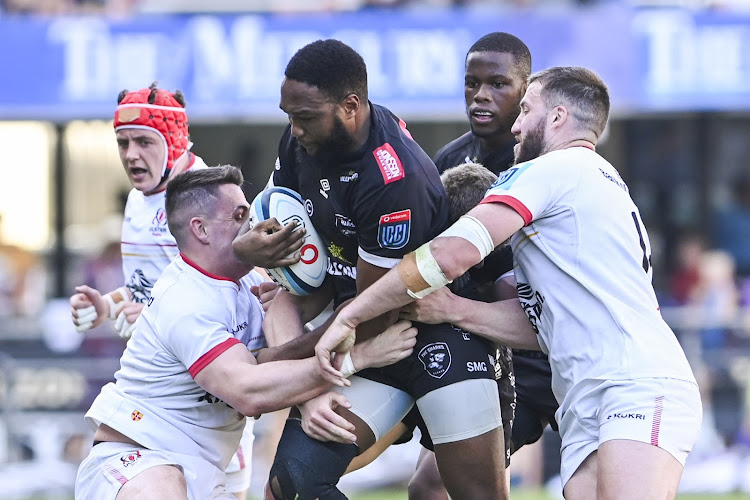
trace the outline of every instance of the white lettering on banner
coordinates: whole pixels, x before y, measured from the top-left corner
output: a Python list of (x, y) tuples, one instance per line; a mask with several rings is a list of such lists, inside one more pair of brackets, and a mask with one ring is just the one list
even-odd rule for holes
[(312, 41), (326, 37), (320, 32), (301, 30), (286, 32), (266, 32), (260, 18), (255, 16), (241, 16), (236, 18), (227, 29), (219, 18), (211, 16), (198, 16), (191, 23), (191, 32), (195, 41), (194, 45), (195, 89), (199, 98), (211, 101), (221, 97), (220, 89), (229, 95), (241, 99), (278, 99), (278, 94), (287, 62), (299, 48)]
[(305, 29), (267, 29), (268, 20), (260, 16), (246, 15), (228, 19), (216, 16), (202, 15), (190, 18), (184, 25), (174, 21), (177, 31), (127, 31), (115, 24), (97, 18), (75, 19), (68, 18), (52, 21), (47, 35), (54, 44), (62, 45), (64, 58), (63, 95), (68, 99), (80, 101), (108, 99), (124, 88), (137, 89), (153, 81), (189, 92), (194, 102), (203, 103), (246, 101), (276, 101), (286, 65), (299, 48), (314, 40), (328, 38), (341, 39), (360, 53), (367, 63), (370, 93), (380, 98), (391, 96), (453, 96), (460, 83), (465, 47), (471, 39), (469, 31), (462, 28), (438, 30), (419, 29), (367, 30), (346, 29), (328, 32)]
[(463, 66), (458, 64), (463, 61), (465, 45), (457, 43), (463, 39), (455, 31), (435, 30), (404, 30), (395, 34), (398, 60), (397, 83), (399, 92), (409, 95), (421, 95), (425, 93), (432, 95), (439, 95), (452, 92), (456, 87), (457, 77), (463, 74)]
[[(143, 87), (144, 83), (156, 80), (165, 70), (169, 73), (170, 64), (160, 58), (160, 54), (172, 50), (164, 48), (175, 44), (164, 34), (158, 32), (113, 34), (109, 30), (109, 24), (101, 20), (93, 19), (62, 19), (51, 24), (48, 34), (51, 41), (63, 45), (63, 70), (62, 95), (71, 100), (111, 99), (112, 95), (125, 88), (137, 89)], [(174, 63), (180, 54), (176, 53), (170, 60)]]
[(645, 38), (647, 63), (644, 86), (647, 92), (654, 94), (710, 93), (743, 92), (748, 91), (747, 72), (743, 64), (743, 53), (750, 49), (750, 28), (744, 25), (726, 24), (696, 25), (694, 17), (686, 12), (673, 11), (669, 12), (646, 12), (638, 14), (633, 20), (634, 32), (642, 34)]

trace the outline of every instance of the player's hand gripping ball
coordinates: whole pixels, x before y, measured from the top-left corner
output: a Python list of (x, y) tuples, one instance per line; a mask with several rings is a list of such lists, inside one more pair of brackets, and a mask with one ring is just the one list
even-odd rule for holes
[(323, 284), (326, 276), (328, 260), (328, 254), (322, 240), (313, 226), (305, 208), (305, 203), (299, 194), (290, 189), (282, 187), (270, 187), (259, 193), (253, 201), (250, 208), (251, 225), (275, 217), (282, 225), (286, 225), (293, 221), (306, 230), (306, 234), (304, 243), (300, 250), (300, 261), (289, 266), (267, 269), (268, 273), (274, 281), (291, 293), (298, 295), (307, 295), (313, 292)]

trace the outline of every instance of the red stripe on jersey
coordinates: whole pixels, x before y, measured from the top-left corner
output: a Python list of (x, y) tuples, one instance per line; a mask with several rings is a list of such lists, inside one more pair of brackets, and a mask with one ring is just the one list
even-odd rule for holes
[(131, 242), (123, 241), (120, 243), (124, 245), (145, 246), (166, 247), (177, 247), (177, 245), (175, 244), (165, 244), (147, 243), (143, 243)]
[(239, 282), (227, 277), (225, 277), (208, 272), (188, 258), (182, 253), (179, 254), (185, 262), (187, 264), (194, 268), (201, 273), (211, 278), (219, 280), (231, 281), (240, 286)]
[(655, 407), (653, 420), (652, 424), (651, 439), (651, 444), (658, 447), (659, 441), (660, 426), (662, 417), (664, 396), (660, 396), (655, 399)]
[(189, 368), (189, 373), (194, 378), (203, 369), (229, 348), (242, 343), (236, 338), (232, 337), (217, 345), (204, 354), (194, 363)]
[(491, 195), (484, 198), (479, 204), (490, 203), (502, 203), (512, 207), (524, 220), (526, 226), (531, 223), (533, 218), (531, 213), (522, 202), (511, 196), (507, 195)]
[(386, 143), (373, 151), (373, 154), (379, 166), (385, 184), (397, 181), (405, 177), (403, 166), (398, 156), (393, 148), (389, 143)]

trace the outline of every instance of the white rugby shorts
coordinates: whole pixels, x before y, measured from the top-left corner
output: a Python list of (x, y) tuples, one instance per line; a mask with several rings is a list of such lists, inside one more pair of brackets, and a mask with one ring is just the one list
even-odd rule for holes
[(702, 408), (698, 386), (692, 382), (668, 378), (641, 378), (624, 380), (592, 380), (584, 382), (582, 390), (566, 409), (559, 408), (556, 416), (562, 440), (561, 451), (561, 478), (563, 487), (586, 458), (604, 442), (617, 439), (633, 440), (657, 446), (670, 453), (683, 465), (698, 438), (702, 419)]
[(110, 442), (103, 442), (94, 446), (89, 454), (79, 466), (75, 487), (75, 500), (114, 500), (122, 486), (141, 472), (158, 465), (176, 465), (184, 472), (188, 489), (189, 500), (237, 500), (225, 487), (225, 473), (205, 460), (198, 457), (176, 453), (140, 448), (131, 444)]

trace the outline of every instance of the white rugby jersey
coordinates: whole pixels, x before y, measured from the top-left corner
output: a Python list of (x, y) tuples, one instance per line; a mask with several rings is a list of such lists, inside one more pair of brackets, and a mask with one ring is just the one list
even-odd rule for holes
[[(122, 263), (126, 286), (130, 289), (135, 302), (146, 303), (151, 294), (151, 289), (163, 270), (178, 254), (177, 244), (168, 227), (165, 209), (165, 189), (153, 194), (146, 196), (140, 191), (133, 188), (129, 193), (124, 212), (121, 241)], [(207, 168), (203, 160), (191, 153), (192, 160), (187, 169)]]
[(513, 167), (501, 176), (487, 193), (482, 203), (499, 202), (507, 204), (523, 217), (526, 225), (511, 238), (519, 298), (537, 332), (541, 349), (549, 355), (553, 371), (552, 387), (558, 401), (565, 408), (564, 397), (574, 398), (575, 385), (586, 379), (627, 379), (643, 377), (668, 377), (695, 382), (692, 371), (676, 338), (662, 317), (651, 281), (650, 245), (637, 208), (617, 170), (596, 152), (582, 146), (552, 152)]
[(138, 327), (129, 341), (121, 359), (121, 368), (115, 374), (116, 382), (107, 384), (93, 403), (85, 418), (94, 428), (103, 423), (119, 431), (147, 448), (167, 450), (200, 456), (224, 470), (238, 447), (245, 423), (244, 416), (200, 387), (192, 378), (231, 346), (244, 342), (253, 353), (267, 344), (261, 328), (264, 313), (261, 304), (251, 292), (251, 287), (265, 281), (255, 270), (237, 282), (206, 273), (181, 254), (166, 268), (153, 289), (151, 299), (138, 320)]

